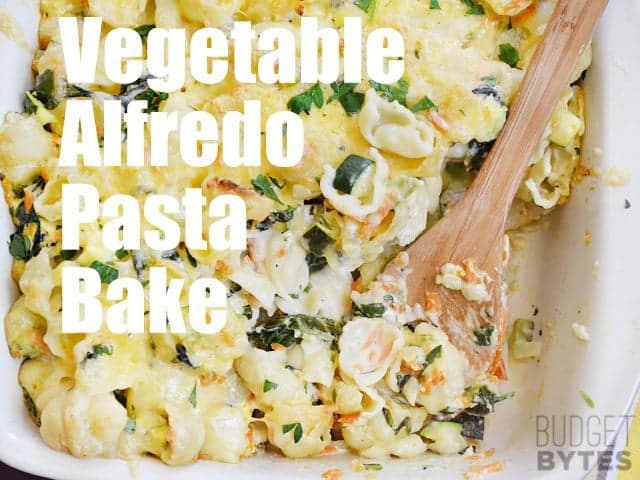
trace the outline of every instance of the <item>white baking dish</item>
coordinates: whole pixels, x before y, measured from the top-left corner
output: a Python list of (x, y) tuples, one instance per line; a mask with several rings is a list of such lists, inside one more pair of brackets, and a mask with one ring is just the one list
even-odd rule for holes
[[(618, 188), (604, 186), (601, 179), (588, 179), (578, 186), (569, 204), (550, 217), (550, 228), (526, 235), (527, 247), (513, 259), (520, 270), (516, 278), (520, 288), (511, 299), (512, 316), (533, 318), (533, 305), (539, 308), (535, 327), (542, 329), (546, 347), (539, 364), (510, 365), (511, 382), (504, 389), (516, 391), (515, 398), (500, 405), (488, 425), (486, 448), (496, 447), (496, 455), (487, 461), (502, 460), (504, 472), (486, 475), (492, 479), (556, 479), (582, 478), (586, 472), (581, 458), (570, 461), (568, 470), (563, 469), (555, 453), (555, 470), (538, 470), (537, 450), (586, 451), (602, 450), (614, 433), (598, 429), (599, 442), (574, 429), (573, 447), (568, 439), (557, 447), (536, 447), (536, 415), (543, 415), (561, 420), (563, 415), (617, 417), (607, 423), (608, 431), (619, 425), (619, 416), (627, 412), (637, 383), (640, 363), (640, 292), (636, 278), (640, 269), (640, 93), (640, 57), (637, 50), (640, 40), (640, 1), (618, 0), (611, 4), (596, 37), (594, 66), (587, 76), (588, 134), (584, 151), (587, 163), (605, 170), (609, 166), (625, 167), (633, 173), (629, 184)], [(144, 460), (133, 466), (119, 460), (79, 459), (51, 450), (41, 441), (24, 408), (16, 376), (19, 362), (10, 358), (5, 342), (0, 342), (0, 459), (17, 468), (52, 478), (84, 480), (127, 477), (136, 470), (138, 478), (169, 479), (234, 478), (318, 479), (329, 468), (341, 468), (345, 478), (363, 478), (350, 470), (351, 457), (344, 455), (296, 461), (261, 454), (234, 466), (205, 462), (186, 467), (169, 468), (154, 460)], [(0, 115), (19, 109), (23, 91), (30, 85), (29, 67), (32, 55), (0, 34)], [(375, 473), (377, 478), (459, 478), (471, 463), (458, 456), (447, 458), (429, 456), (414, 460), (380, 460), (384, 470)], [(35, 46), (37, 14), (35, 2), (0, 0), (0, 5), (21, 23), (27, 39)], [(9, 277), (11, 260), (6, 247), (0, 248), (0, 316), (8, 310), (16, 289)], [(573, 337), (571, 325), (575, 320), (588, 326), (593, 341), (587, 345)], [(0, 238), (6, 239), (13, 230), (4, 204), (0, 210)], [(589, 393), (596, 405), (591, 410), (580, 395), (581, 390)], [(600, 158), (592, 155), (596, 146), (605, 152)], [(585, 233), (591, 232), (592, 245), (585, 245)], [(625, 210), (625, 198), (632, 206)]]

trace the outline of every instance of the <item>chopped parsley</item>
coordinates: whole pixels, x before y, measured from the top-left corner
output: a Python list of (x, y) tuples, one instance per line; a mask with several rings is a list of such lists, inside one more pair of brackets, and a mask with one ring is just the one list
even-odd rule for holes
[(100, 279), (102, 283), (109, 284), (118, 278), (119, 274), (118, 270), (113, 266), (96, 260), (91, 263), (90, 267), (98, 272)]
[(362, 464), (365, 470), (370, 471), (381, 471), (383, 468), (381, 464), (373, 463), (369, 463), (365, 464)]
[(293, 430), (293, 434), (294, 442), (298, 443), (302, 437), (303, 433), (303, 429), (300, 422), (293, 423), (282, 425), (282, 434), (286, 434)]
[(375, 13), (376, 5), (378, 0), (356, 0), (354, 4), (364, 12), (368, 14), (369, 18), (372, 19)]
[(416, 113), (422, 111), (437, 110), (438, 107), (429, 97), (425, 96), (417, 102), (415, 106), (411, 108), (411, 112)]
[(287, 104), (287, 108), (294, 113), (299, 114), (303, 112), (307, 114), (310, 114), (313, 105), (320, 109), (324, 104), (324, 95), (321, 87), (319, 83), (317, 83), (308, 90), (291, 98)]
[(270, 381), (271, 380), (265, 379), (263, 385), (263, 392), (265, 393), (278, 388), (278, 384)]
[(115, 253), (115, 256), (120, 260), (121, 260), (127, 257), (129, 253), (128, 251), (123, 248), (119, 248)]
[(251, 182), (255, 190), (261, 195), (265, 196), (278, 203), (283, 204), (277, 195), (268, 177), (260, 174)]
[(358, 84), (354, 83), (345, 83), (339, 80), (339, 82), (330, 83), (334, 93), (327, 101), (327, 104), (337, 100), (338, 100), (349, 117), (361, 111), (364, 101), (365, 95), (362, 93), (353, 91)]
[(406, 98), (408, 93), (409, 85), (407, 81), (401, 78), (397, 83), (397, 86), (387, 85), (370, 80), (369, 83), (377, 92), (390, 102), (398, 101), (401, 105), (406, 106)]
[(520, 59), (518, 51), (511, 43), (499, 44), (499, 59), (512, 67), (516, 67)]
[(440, 10), (441, 8), (441, 7), (438, 0), (430, 0), (430, 7), (428, 7), (432, 10)]

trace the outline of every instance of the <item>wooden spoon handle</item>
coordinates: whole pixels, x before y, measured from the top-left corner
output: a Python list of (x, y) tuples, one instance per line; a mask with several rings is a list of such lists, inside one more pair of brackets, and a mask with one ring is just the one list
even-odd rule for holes
[(609, 0), (558, 0), (553, 16), (529, 66), (516, 98), (510, 109), (507, 122), (468, 193), (469, 201), (477, 203), (472, 211), (479, 212), (490, 212), (493, 218), (505, 218), (511, 202), (516, 194), (528, 168), (529, 161), (544, 132), (554, 110), (576, 67), (579, 56), (590, 40), (598, 20)]

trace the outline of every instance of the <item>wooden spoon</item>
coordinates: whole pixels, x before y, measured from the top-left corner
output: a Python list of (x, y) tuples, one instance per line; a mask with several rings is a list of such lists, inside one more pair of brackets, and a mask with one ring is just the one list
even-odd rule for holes
[[(506, 329), (506, 307), (502, 291), (503, 269), (507, 259), (504, 234), (508, 212), (528, 168), (529, 161), (544, 132), (554, 110), (576, 67), (579, 56), (589, 41), (608, 0), (558, 0), (556, 8), (523, 80), (518, 94), (510, 109), (507, 122), (477, 177), (464, 197), (447, 215), (415, 241), (407, 250), (412, 271), (408, 279), (408, 300), (410, 305), (421, 304), (425, 310), (447, 334), (451, 342), (467, 355), (471, 368), (468, 383), (487, 372), (506, 379), (501, 351)], [(488, 275), (487, 289), (489, 296), (487, 301), (469, 301), (458, 291), (436, 284), (436, 277), (444, 265), (449, 263), (463, 267), (462, 280), (471, 281), (477, 280), (473, 268)], [(486, 336), (493, 332), (488, 346)]]

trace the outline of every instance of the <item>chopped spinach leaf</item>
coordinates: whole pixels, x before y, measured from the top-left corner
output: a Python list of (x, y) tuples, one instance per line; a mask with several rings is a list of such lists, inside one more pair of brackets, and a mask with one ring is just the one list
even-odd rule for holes
[(152, 29), (156, 27), (154, 24), (150, 24), (146, 25), (141, 25), (133, 29), (140, 35), (140, 37), (145, 41), (149, 33)]
[(494, 325), (490, 324), (485, 326), (475, 330), (474, 329), (475, 343), (480, 346), (490, 346), (492, 342), (492, 336), (495, 329)]
[(507, 399), (513, 397), (514, 394), (512, 392), (507, 394), (499, 395), (490, 390), (486, 385), (481, 385), (475, 393), (474, 400), (477, 404), (481, 405), (487, 408), (493, 412), (495, 404), (499, 402)]
[(326, 257), (322, 256), (318, 256), (312, 253), (308, 253), (305, 259), (309, 269), (309, 272), (312, 273), (319, 271), (326, 267), (328, 264)]
[(374, 303), (368, 304), (358, 305), (354, 304), (353, 311), (353, 316), (358, 316), (370, 318), (377, 318), (382, 317), (386, 310), (386, 307), (381, 303)]
[(260, 231), (264, 231), (267, 230), (276, 223), (286, 223), (290, 221), (293, 217), (295, 209), (293, 207), (289, 207), (285, 210), (275, 211), (270, 214), (263, 220), (257, 224), (255, 228)]
[(29, 260), (31, 257), (31, 244), (30, 240), (26, 235), (16, 232), (10, 236), (9, 247), (9, 251), (12, 256), (17, 259), (25, 261)]
[(326, 248), (334, 241), (325, 231), (316, 224), (311, 229), (306, 232), (303, 236), (308, 242), (310, 252), (317, 256), (321, 256)]
[(169, 98), (169, 94), (165, 92), (158, 92), (150, 88), (148, 88), (142, 92), (137, 94), (133, 99), (136, 100), (147, 101), (147, 108), (142, 111), (145, 113), (157, 112), (159, 108), (160, 103), (167, 100)]

